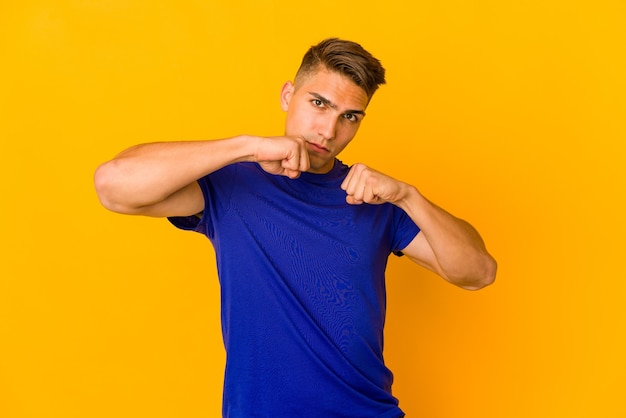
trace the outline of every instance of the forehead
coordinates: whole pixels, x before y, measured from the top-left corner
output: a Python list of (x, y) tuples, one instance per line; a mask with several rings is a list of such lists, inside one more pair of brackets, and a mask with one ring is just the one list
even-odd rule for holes
[(359, 109), (364, 110), (367, 106), (369, 99), (366, 92), (347, 76), (321, 67), (322, 68), (296, 79), (295, 88), (296, 94), (307, 95), (314, 93), (322, 96), (330, 101), (340, 108)]

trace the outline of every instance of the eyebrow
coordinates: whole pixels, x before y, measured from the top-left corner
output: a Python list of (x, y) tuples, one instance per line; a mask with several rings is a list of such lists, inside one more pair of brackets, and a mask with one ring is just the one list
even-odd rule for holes
[[(328, 99), (317, 93), (313, 92), (309, 92), (309, 94), (322, 102), (327, 106), (335, 110), (337, 110), (337, 105)], [(359, 114), (364, 116), (366, 111), (362, 110), (348, 110), (342, 113), (347, 114)]]

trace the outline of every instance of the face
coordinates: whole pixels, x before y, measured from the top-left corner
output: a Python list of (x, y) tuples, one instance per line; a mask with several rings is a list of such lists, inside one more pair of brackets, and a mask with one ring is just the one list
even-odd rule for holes
[(284, 84), (281, 94), (281, 107), (287, 112), (285, 130), (285, 135), (304, 138), (309, 153), (310, 167), (309, 173), (328, 173), (333, 167), (335, 157), (345, 148), (355, 135), (365, 114), (365, 110), (369, 100), (364, 90), (358, 86), (346, 76), (321, 68), (317, 72), (298, 79), (295, 85), (290, 82)]

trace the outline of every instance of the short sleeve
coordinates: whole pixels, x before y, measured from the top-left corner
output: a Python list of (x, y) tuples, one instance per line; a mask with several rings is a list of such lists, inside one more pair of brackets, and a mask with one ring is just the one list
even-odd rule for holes
[(211, 199), (209, 176), (205, 176), (197, 181), (202, 191), (204, 199), (204, 209), (201, 217), (196, 215), (177, 217), (168, 217), (168, 220), (176, 227), (183, 230), (199, 232), (210, 237), (211, 226), (210, 217), (210, 211), (209, 211)]
[(392, 245), (392, 252), (397, 256), (403, 256), (402, 250), (410, 244), (420, 231), (420, 229), (406, 213), (401, 209), (394, 206), (393, 227), (394, 233)]

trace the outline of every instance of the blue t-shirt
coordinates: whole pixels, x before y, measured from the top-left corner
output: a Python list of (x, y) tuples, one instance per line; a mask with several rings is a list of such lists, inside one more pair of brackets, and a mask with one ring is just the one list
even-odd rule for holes
[(319, 418), (323, 417), (394, 418), (404, 416), (391, 392), (393, 375), (383, 362), (383, 331), (386, 309), (385, 270), (388, 257), (393, 252), (399, 254), (420, 231), (404, 211), (391, 204), (373, 205), (347, 205), (346, 193), (339, 187), (350, 168), (336, 159), (333, 170), (326, 174), (302, 173), (298, 179), (268, 174), (255, 163), (240, 163), (229, 165), (199, 180), (206, 201), (202, 220), (195, 216), (169, 218), (176, 227), (205, 234), (214, 245), (221, 290), (222, 332), (227, 355), (223, 399), (223, 417)]

